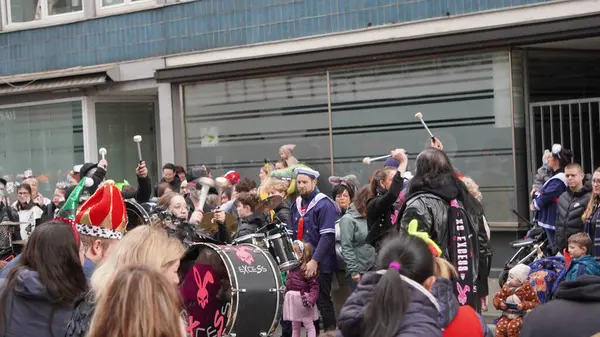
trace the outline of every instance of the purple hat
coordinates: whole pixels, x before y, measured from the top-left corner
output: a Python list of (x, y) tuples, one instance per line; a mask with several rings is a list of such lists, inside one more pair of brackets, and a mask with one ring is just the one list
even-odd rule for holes
[(388, 167), (398, 168), (400, 164), (400, 162), (394, 158), (393, 157), (388, 157), (384, 163), (384, 166), (390, 166)]

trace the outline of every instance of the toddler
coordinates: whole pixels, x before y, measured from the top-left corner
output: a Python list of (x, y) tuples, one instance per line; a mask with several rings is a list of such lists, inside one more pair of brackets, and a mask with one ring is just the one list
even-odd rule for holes
[(530, 272), (530, 267), (524, 264), (520, 264), (510, 269), (507, 281), (503, 287), (495, 296), (493, 302), (496, 309), (504, 311), (496, 326), (496, 337), (519, 337), (521, 326), (523, 322), (523, 317), (527, 311), (532, 309), (539, 305), (540, 303), (536, 293), (528, 281), (528, 277)]
[(592, 275), (600, 275), (600, 269), (595, 260), (589, 253), (589, 247), (591, 247), (592, 243), (590, 236), (586, 233), (580, 232), (569, 237), (568, 242), (568, 251), (571, 259), (568, 268), (565, 280), (572, 281), (578, 277), (585, 274)]
[(543, 154), (542, 160), (543, 164), (542, 166), (538, 168), (537, 172), (534, 179), (534, 183), (530, 195), (533, 199), (541, 191), (542, 187), (545, 183), (552, 175), (552, 169), (548, 166), (548, 162), (550, 155), (551, 157), (551, 153), (547, 148)]
[(306, 277), (305, 271), (307, 263), (312, 260), (312, 248), (310, 244), (297, 240), (293, 243), (293, 248), (297, 256), (301, 256), (301, 265), (289, 271), (287, 276), (284, 300), (283, 316), (284, 320), (292, 322), (292, 337), (300, 337), (302, 323), (307, 331), (307, 337), (316, 337), (316, 329), (313, 322), (319, 318), (318, 308), (315, 306), (319, 293), (319, 285), (317, 281), (316, 276), (311, 278)]

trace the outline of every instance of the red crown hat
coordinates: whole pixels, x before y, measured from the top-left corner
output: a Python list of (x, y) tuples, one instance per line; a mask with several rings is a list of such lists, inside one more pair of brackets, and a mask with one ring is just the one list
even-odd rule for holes
[(127, 215), (124, 200), (120, 192), (112, 180), (108, 180), (82, 205), (76, 217), (77, 229), (80, 234), (101, 238), (121, 240), (125, 231), (127, 223)]
[(232, 185), (233, 185), (237, 184), (240, 180), (241, 178), (238, 172), (232, 170), (230, 171), (221, 176), (227, 179), (230, 183)]

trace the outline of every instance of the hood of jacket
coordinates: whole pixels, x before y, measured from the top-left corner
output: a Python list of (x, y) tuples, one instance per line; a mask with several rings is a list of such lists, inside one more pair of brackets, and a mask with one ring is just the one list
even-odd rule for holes
[(590, 174), (586, 174), (584, 177), (582, 189), (578, 190), (579, 191), (574, 192), (569, 188), (567, 188), (566, 192), (575, 197), (580, 197), (588, 193), (592, 192), (592, 184), (591, 179), (592, 181), (592, 177)]
[(453, 291), (453, 284), (450, 280), (442, 278), (437, 278), (431, 290), (431, 294), (435, 297), (439, 305), (439, 323), (441, 328), (445, 328), (453, 321), (457, 314), (459, 309), (459, 303)]
[(14, 291), (16, 295), (25, 299), (40, 299), (49, 300), (50, 298), (47, 292), (46, 288), (41, 282), (38, 272), (25, 268), (21, 268), (18, 272), (15, 284), (15, 289)]
[[(355, 291), (350, 295), (340, 313), (338, 324), (339, 330), (344, 337), (358, 337), (362, 335), (363, 329), (362, 323), (364, 315), (368, 307), (374, 291), (382, 275), (377, 272), (370, 272), (363, 275)], [(431, 327), (435, 330), (439, 331), (438, 320), (438, 305), (434, 297), (420, 286), (416, 285), (416, 281), (409, 281), (415, 284), (408, 283), (409, 293), (409, 304), (404, 314), (403, 322), (398, 327), (396, 336), (400, 335), (403, 330), (409, 328), (413, 331), (422, 329), (420, 335), (427, 336), (435, 336), (430, 330), (426, 330), (425, 326)]]
[(409, 189), (409, 193), (412, 194), (419, 191), (424, 191), (438, 196), (448, 202), (458, 197), (459, 191), (453, 180), (446, 175), (442, 175), (432, 180), (426, 185), (417, 186), (413, 186)]
[(353, 218), (363, 218), (365, 217), (361, 214), (359, 212), (356, 208), (356, 207), (353, 202), (348, 208), (345, 213)]
[(583, 275), (572, 281), (566, 281), (561, 283), (554, 298), (577, 302), (600, 302), (600, 276), (590, 275)]

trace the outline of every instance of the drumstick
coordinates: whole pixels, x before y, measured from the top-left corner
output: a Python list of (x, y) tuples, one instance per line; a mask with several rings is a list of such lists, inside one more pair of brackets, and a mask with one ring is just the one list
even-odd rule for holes
[(427, 131), (432, 139), (433, 140), (435, 140), (435, 138), (434, 136), (428, 127), (423, 119), (423, 116), (421, 112), (417, 112), (415, 115), (416, 119), (420, 121)]
[(107, 153), (107, 150), (104, 148), (100, 148), (99, 151), (100, 156), (101, 154), (102, 160), (105, 160), (105, 157)]
[(141, 146), (142, 136), (140, 135), (136, 135), (133, 137), (133, 141), (137, 144), (138, 155), (140, 163), (143, 161), (142, 157)]
[(383, 159), (390, 157), (391, 157), (391, 154), (389, 154), (387, 155), (381, 156), (373, 158), (367, 157), (364, 158), (362, 162), (366, 165), (370, 165), (371, 162)]

